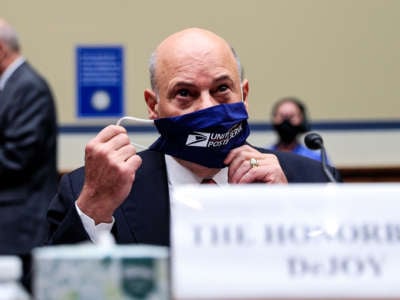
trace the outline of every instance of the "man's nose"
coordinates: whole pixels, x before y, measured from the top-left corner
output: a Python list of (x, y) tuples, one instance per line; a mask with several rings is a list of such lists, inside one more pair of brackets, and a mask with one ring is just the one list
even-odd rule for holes
[(200, 109), (205, 109), (219, 104), (217, 100), (213, 98), (213, 96), (207, 91), (205, 91), (200, 94), (199, 104), (200, 104), (199, 110)]

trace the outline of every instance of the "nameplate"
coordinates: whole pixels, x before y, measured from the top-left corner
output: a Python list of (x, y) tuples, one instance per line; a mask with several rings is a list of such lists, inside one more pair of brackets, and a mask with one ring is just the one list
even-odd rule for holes
[(202, 299), (335, 298), (400, 298), (400, 184), (335, 184), (264, 185), (251, 185), (201, 186), (184, 186), (176, 188), (173, 194), (171, 225), (171, 243), (173, 290), (176, 299)]

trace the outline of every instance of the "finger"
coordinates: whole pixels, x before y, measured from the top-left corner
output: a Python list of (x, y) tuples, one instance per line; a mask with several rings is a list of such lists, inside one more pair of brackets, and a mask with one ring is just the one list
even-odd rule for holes
[(102, 144), (107, 148), (105, 149), (114, 150), (118, 150), (121, 148), (131, 144), (129, 137), (127, 134), (128, 133), (120, 133), (114, 136), (106, 142)]
[(262, 159), (258, 160), (258, 166), (253, 167), (249, 169), (247, 173), (246, 173), (240, 178), (239, 183), (263, 182), (264, 183), (287, 183), (287, 179), (282, 169), (276, 156), (272, 155), (267, 155)]
[(115, 125), (109, 125), (101, 130), (96, 136), (93, 140), (94, 143), (104, 143), (108, 141), (115, 136), (122, 133), (127, 133), (126, 129), (124, 127)]
[(141, 165), (142, 163), (142, 158), (138, 155), (133, 155), (126, 160), (126, 164), (125, 165), (129, 170), (132, 177), (132, 180), (134, 180), (136, 172)]
[(253, 176), (252, 175), (250, 171), (249, 171), (245, 173), (237, 180), (236, 184), (237, 183), (238, 184), (249, 183), (253, 183), (255, 181)]
[(101, 162), (109, 159), (115, 157), (115, 152), (122, 147), (130, 144), (129, 138), (126, 133), (120, 133), (113, 136), (108, 140), (104, 142), (99, 142), (101, 138), (97, 137), (92, 140), (86, 145), (85, 152), (85, 157), (87, 163), (89, 159), (93, 160), (94, 159)]
[(231, 150), (228, 154), (224, 161), (224, 162), (226, 165), (230, 165), (234, 159), (238, 156), (244, 151), (247, 149), (244, 147), (248, 145), (245, 145)]
[(136, 155), (136, 149), (133, 145), (129, 143), (129, 144), (123, 146), (113, 153), (116, 160), (119, 161), (126, 161), (131, 157), (135, 155)]
[(230, 151), (227, 157), (224, 162), (228, 167), (228, 179), (234, 177), (234, 175), (237, 171), (240, 166), (246, 158), (246, 154), (243, 152), (242, 147), (240, 147)]
[(241, 160), (250, 159), (250, 157), (252, 157), (260, 155), (261, 153), (248, 145), (243, 145), (230, 151), (224, 161), (225, 165), (231, 165), (234, 161), (235, 159), (236, 161), (240, 156)]
[(240, 177), (244, 175), (248, 171), (251, 166), (249, 162), (251, 158), (257, 158), (263, 157), (261, 153), (247, 145), (245, 145), (231, 151), (228, 156), (226, 160), (230, 162), (228, 170), (228, 182), (235, 183), (239, 181)]
[(250, 167), (247, 172), (246, 172), (239, 178), (238, 183), (240, 184), (245, 183), (264, 182), (269, 182), (265, 180), (268, 178), (268, 168), (264, 166), (263, 167), (257, 166), (259, 167)]
[(242, 177), (249, 171), (250, 167), (250, 165), (247, 160), (243, 159), (240, 157), (235, 159), (234, 159), (229, 167), (228, 172), (228, 182), (231, 183), (239, 183)]

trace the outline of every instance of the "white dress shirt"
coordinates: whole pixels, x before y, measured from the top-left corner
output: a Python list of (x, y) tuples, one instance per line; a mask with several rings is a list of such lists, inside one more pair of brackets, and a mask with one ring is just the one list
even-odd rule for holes
[[(166, 164), (168, 181), (169, 193), (170, 197), (172, 196), (172, 192), (174, 187), (179, 185), (186, 184), (199, 184), (203, 179), (192, 173), (191, 171), (180, 164), (172, 157), (169, 155), (165, 155)], [(75, 206), (79, 216), (81, 218), (83, 225), (91, 240), (95, 243), (99, 243), (99, 237), (104, 233), (110, 233), (113, 225), (115, 221), (113, 217), (112, 223), (100, 223), (96, 225), (93, 219), (83, 213), (75, 203)], [(228, 168), (223, 168), (213, 177), (214, 181), (219, 185), (228, 184)]]

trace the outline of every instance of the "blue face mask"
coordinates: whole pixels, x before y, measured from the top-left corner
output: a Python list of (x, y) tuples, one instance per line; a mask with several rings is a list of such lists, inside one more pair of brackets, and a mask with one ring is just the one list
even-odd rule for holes
[[(221, 168), (225, 167), (224, 161), (228, 153), (233, 149), (243, 145), (248, 137), (250, 130), (247, 122), (248, 116), (243, 102), (239, 102), (232, 104), (222, 104), (180, 116), (150, 120), (131, 117), (124, 117), (118, 120), (117, 125), (119, 125), (125, 120), (129, 120), (145, 124), (154, 124), (157, 128), (161, 136), (148, 148), (157, 151), (211, 168)], [(146, 147), (133, 143), (132, 144), (139, 148), (145, 149)]]
[(211, 168), (221, 168), (225, 167), (224, 161), (228, 153), (233, 149), (243, 145), (245, 143), (250, 131), (247, 121), (248, 115), (243, 102), (218, 105), (191, 113), (174, 117), (157, 119), (153, 121), (161, 136), (149, 148), (181, 159), (189, 161)]

